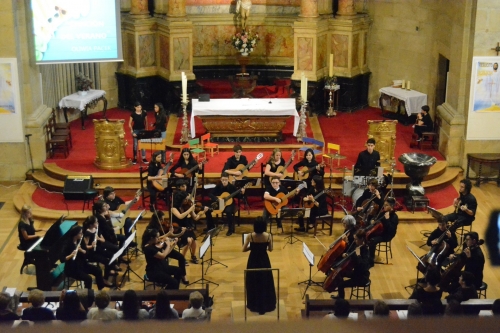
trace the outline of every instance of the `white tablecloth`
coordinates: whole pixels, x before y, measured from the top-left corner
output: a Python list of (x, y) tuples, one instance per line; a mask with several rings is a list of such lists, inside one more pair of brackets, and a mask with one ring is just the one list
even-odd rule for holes
[(85, 110), (85, 106), (92, 101), (100, 98), (107, 93), (103, 90), (89, 90), (86, 95), (81, 96), (77, 93), (72, 94), (65, 97), (61, 99), (59, 103), (59, 107), (64, 108), (71, 108), (78, 109), (81, 111)]
[(409, 90), (398, 88), (388, 87), (384, 87), (379, 90), (379, 92), (396, 98), (405, 102), (405, 106), (408, 116), (412, 114), (419, 113), (423, 105), (427, 105), (427, 95), (417, 91), (413, 90)]
[(275, 99), (264, 98), (260, 99), (213, 99), (208, 102), (200, 102), (196, 99), (192, 100), (192, 110), (190, 124), (192, 137), (196, 137), (194, 116), (214, 116), (218, 115), (233, 116), (289, 116), (294, 116), (294, 128), (293, 135), (296, 136), (299, 123), (299, 116), (296, 110), (296, 103), (294, 98)]

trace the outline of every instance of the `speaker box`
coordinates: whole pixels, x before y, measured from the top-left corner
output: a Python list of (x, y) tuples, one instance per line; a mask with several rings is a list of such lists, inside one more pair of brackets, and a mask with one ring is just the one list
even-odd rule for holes
[(66, 176), (64, 184), (63, 195), (66, 200), (85, 200), (85, 191), (93, 188), (93, 178), (90, 174), (89, 176)]

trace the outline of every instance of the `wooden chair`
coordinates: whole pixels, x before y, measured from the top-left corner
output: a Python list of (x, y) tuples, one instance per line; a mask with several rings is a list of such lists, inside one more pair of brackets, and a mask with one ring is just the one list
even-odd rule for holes
[[(326, 197), (326, 201), (328, 210), (328, 214), (326, 215), (319, 216), (316, 218), (316, 222), (314, 226), (314, 235), (315, 237), (318, 229), (318, 224), (321, 223), (321, 227), (320, 231), (324, 233), (324, 229), (329, 231), (329, 236), (332, 236), (334, 217), (334, 210), (335, 206), (334, 202), (334, 198), (331, 194), (325, 193)], [(326, 229), (325, 225), (327, 225)]]
[(46, 152), (52, 157), (59, 152), (63, 153), (66, 158), (69, 154), (69, 140), (65, 137), (59, 137), (53, 135), (52, 127), (52, 123), (49, 121), (44, 127), (45, 136), (46, 144)]
[(67, 127), (65, 127), (61, 126), (66, 124), (64, 123), (60, 123), (63, 124), (59, 127), (58, 128), (58, 123), (56, 121), (55, 113), (52, 113), (48, 120), (51, 124), (51, 128), (53, 137), (64, 138), (68, 141), (68, 144), (71, 149), (72, 147), (72, 139), (71, 130)]
[(200, 145), (200, 140), (199, 138), (195, 138), (188, 141), (189, 147), (191, 152), (193, 156), (198, 162), (201, 156), (199, 155), (203, 154), (203, 157), (207, 156), (205, 150), (199, 147)]
[(142, 198), (142, 206), (145, 207), (149, 207), (147, 206), (146, 205), (146, 199), (150, 198), (150, 192), (147, 186), (148, 176), (148, 167), (141, 167), (143, 166), (139, 167), (139, 174), (140, 186), (142, 194), (141, 196)]
[(438, 135), (441, 125), (441, 119), (437, 117), (436, 118), (434, 124), (434, 129), (433, 131), (423, 132), (422, 135), (421, 139), (418, 143), (419, 147), (421, 150), (426, 149), (437, 149), (439, 144), (439, 135)]
[(211, 157), (213, 157), (214, 151), (215, 148), (218, 155), (219, 153), (219, 145), (216, 143), (212, 143), (210, 142), (211, 134), (209, 133), (206, 134), (201, 136), (201, 145), (202, 149), (210, 149), (211, 155)]
[[(335, 159), (335, 155), (340, 155), (340, 145), (331, 143), (327, 143), (327, 153), (322, 155), (323, 159), (330, 159), (330, 166), (334, 165), (333, 164), (333, 159)], [(337, 158), (338, 165), (336, 166), (339, 167), (340, 161), (340, 160), (341, 159)], [(335, 153), (335, 154), (333, 153), (334, 151)]]
[(301, 152), (304, 152), (304, 154), (307, 149), (312, 149), (315, 155), (315, 156), (323, 153), (324, 149), (324, 142), (322, 142), (318, 140), (312, 139), (314, 138), (302, 137), (303, 147), (300, 148), (298, 152), (298, 157), (300, 161), (301, 157), (302, 159)]

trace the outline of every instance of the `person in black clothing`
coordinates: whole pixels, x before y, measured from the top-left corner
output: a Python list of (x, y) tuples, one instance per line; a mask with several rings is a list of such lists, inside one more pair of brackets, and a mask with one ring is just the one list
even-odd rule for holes
[(415, 299), (425, 307), (424, 304), (432, 304), (436, 300), (440, 300), (442, 296), (443, 291), (438, 285), (441, 279), (440, 272), (436, 269), (429, 269), (425, 276), (425, 280), (426, 284), (423, 286), (419, 284), (416, 286), (412, 294), (408, 299)]
[[(290, 178), (284, 176), (283, 173), (279, 173), (278, 170), (279, 167), (285, 167), (286, 163), (282, 157), (282, 153), (279, 148), (275, 148), (273, 151), (271, 156), (265, 167), (264, 175), (266, 176), (264, 180), (265, 187), (268, 188), (272, 187), (271, 184), (271, 177), (277, 177), (279, 179)], [(293, 152), (292, 155), (293, 157)]]
[(7, 292), (1, 292), (0, 295), (0, 324), (5, 324), (7, 323), (12, 324), (14, 320), (18, 320), (22, 317), (19, 316), (14, 312), (10, 309), (12, 298)]
[(149, 207), (151, 212), (154, 212), (157, 198), (158, 190), (153, 183), (155, 181), (161, 181), (164, 176), (162, 167), (161, 162), (162, 156), (160, 151), (156, 151), (158, 152), (153, 153), (152, 157), (151, 162), (148, 167), (148, 177), (147, 186), (150, 193), (150, 203)]
[(105, 286), (110, 287), (114, 285), (104, 280), (103, 277), (102, 272), (99, 266), (94, 266), (88, 263), (86, 257), (86, 250), (79, 243), (83, 236), (83, 230), (81, 226), (76, 226), (68, 231), (69, 238), (64, 246), (60, 260), (65, 263), (64, 272), (67, 277), (73, 278), (76, 280), (83, 281), (85, 288), (90, 289), (92, 288), (92, 275), (94, 276), (99, 290), (103, 289)]
[(155, 122), (153, 125), (155, 131), (159, 131), (161, 134), (161, 138), (166, 138), (166, 130), (167, 120), (166, 113), (164, 107), (162, 103), (155, 103), (154, 106), (155, 118)]
[[(472, 273), (466, 271), (462, 271), (459, 280), (459, 284), (460, 286), (455, 293), (449, 295), (445, 298), (449, 301), (451, 300), (455, 300), (460, 303), (467, 300), (472, 299), (478, 299), (476, 288), (474, 286), (474, 277)], [(469, 315), (475, 315), (479, 314), (479, 309), (465, 308), (464, 310), (464, 314)]]
[(241, 176), (241, 171), (233, 171), (233, 169), (235, 169), (240, 165), (248, 166), (248, 161), (246, 157), (247, 156), (242, 155), (242, 146), (238, 144), (233, 146), (233, 149), (234, 155), (227, 159), (226, 163), (224, 165), (222, 172), (225, 172), (230, 175), (235, 176)]
[(314, 176), (318, 175), (323, 177), (324, 173), (324, 166), (321, 165), (316, 161), (313, 149), (308, 148), (305, 152), (304, 159), (297, 163), (293, 167), (294, 171), (298, 174), (299, 177), (303, 177), (307, 174), (306, 182), (309, 188), (311, 184), (311, 180), (312, 180)]
[[(306, 197), (303, 198), (304, 203), (312, 203), (313, 205), (310, 211), (310, 215), (307, 230), (313, 228), (316, 222), (316, 218), (319, 216), (328, 215), (328, 209), (326, 199), (326, 195), (323, 191), (325, 190), (323, 178), (319, 175), (315, 175), (311, 181), (311, 187), (309, 187)], [(300, 232), (305, 232), (306, 230), (304, 226), (304, 217), (299, 215), (298, 222), (299, 227), (294, 229)]]
[[(137, 137), (140, 132), (147, 130), (147, 114), (145, 110), (142, 110), (142, 106), (139, 102), (135, 102), (134, 107), (134, 111), (129, 119), (129, 126), (132, 134), (133, 140), (133, 159), (132, 163), (135, 164), (137, 163), (137, 159), (138, 139)], [(144, 164), (148, 164), (148, 161), (146, 159), (146, 152), (143, 148), (141, 151), (142, 160)]]
[(416, 141), (420, 141), (423, 132), (431, 132), (433, 129), (433, 122), (431, 117), (429, 114), (429, 110), (430, 110), (429, 106), (425, 105), (421, 107), (421, 112), (418, 116), (419, 118), (414, 126), (414, 133), (418, 136), (418, 140)]
[(343, 239), (345, 243), (346, 241), (346, 246), (344, 250), (344, 254), (345, 253), (349, 251), (349, 246), (354, 243), (354, 235), (357, 231), (356, 226), (356, 219), (351, 215), (346, 215), (342, 218), (341, 222), (344, 228), (344, 233), (348, 231), (350, 232), (343, 236)]
[(454, 222), (450, 230), (454, 232), (455, 230), (463, 226), (468, 226), (472, 224), (475, 219), (475, 217), (477, 206), (477, 202), (475, 196), (471, 192), (472, 184), (469, 179), (462, 179), (460, 182), (459, 194), (459, 198), (454, 198), (453, 204), (456, 208), (458, 212), (449, 214), (443, 216), (443, 221), (447, 222), (449, 221)]
[(31, 207), (27, 205), (23, 205), (21, 211), (21, 215), (20, 219), (18, 223), (18, 234), (20, 243), (19, 248), (21, 250), (28, 250), (41, 236), (34, 234), (37, 232), (42, 231), (42, 229), (35, 229), (34, 223)]
[(443, 261), (451, 254), (458, 245), (457, 237), (454, 231), (447, 230), (447, 223), (442, 221), (438, 221), (438, 226), (428, 237), (426, 244), (431, 247), (438, 244), (439, 238), (445, 233), (443, 237), (442, 242), (446, 242), (446, 250), (443, 254), (438, 257), (437, 266), (442, 266)]
[[(395, 198), (389, 197), (384, 203), (382, 208), (383, 214), (379, 219), (383, 226), (383, 231), (380, 235), (372, 237), (368, 242), (370, 253), (369, 261), (370, 267), (374, 265), (375, 250), (378, 243), (391, 241), (394, 237), (396, 235), (398, 223), (399, 222), (398, 217), (394, 210)], [(377, 222), (372, 220), (372, 224)]]
[[(465, 235), (465, 243), (463, 246), (463, 251), (459, 254), (451, 254), (449, 258), (453, 260), (458, 256), (460, 256), (460, 260), (463, 260), (465, 264), (464, 271), (472, 273), (474, 277), (474, 281), (473, 283), (476, 289), (480, 288), (482, 284), (483, 278), (483, 272), (485, 261), (484, 255), (480, 247), (483, 243), (483, 241), (479, 239), (478, 232), (471, 232)], [(448, 289), (449, 293), (454, 293), (459, 286), (457, 281), (451, 283), (451, 285)]]
[(62, 290), (60, 298), (60, 305), (56, 312), (56, 318), (57, 320), (74, 322), (79, 321), (83, 321), (87, 319), (87, 314), (85, 309), (83, 305), (80, 301), (77, 291), (73, 290)]
[(146, 271), (149, 280), (164, 284), (166, 285), (165, 289), (179, 289), (179, 282), (181, 279), (181, 272), (179, 268), (174, 266), (170, 266), (166, 258), (175, 245), (174, 242), (167, 239), (165, 243), (160, 242), (160, 235), (158, 229), (146, 229), (142, 238), (142, 248), (147, 262)]
[(349, 287), (364, 286), (368, 283), (370, 275), (369, 268), (370, 268), (368, 260), (369, 260), (368, 247), (365, 242), (366, 235), (363, 230), (358, 230), (354, 236), (354, 242), (355, 249), (348, 253), (343, 254), (344, 258), (351, 255), (352, 259), (350, 259), (354, 261), (354, 269), (346, 277), (350, 278), (339, 283), (337, 291), (338, 291), (338, 296), (331, 298), (345, 299), (345, 293), (344, 288)]
[(189, 148), (184, 148), (181, 153), (179, 160), (171, 167), (169, 171), (172, 177), (176, 177), (181, 178), (191, 177), (191, 176), (187, 176), (183, 173), (181, 173), (181, 170), (177, 171), (178, 168), (183, 169), (190, 170), (198, 165), (198, 168), (192, 172), (192, 176), (196, 173), (201, 173), (203, 165), (202, 163), (197, 163), (192, 154)]
[[(220, 196), (224, 193), (228, 193), (230, 195), (234, 193), (238, 190), (234, 185), (229, 183), (229, 174), (224, 171), (221, 175), (220, 183), (218, 183), (209, 195), (211, 202), (218, 202), (218, 196)], [(236, 207), (234, 200), (230, 205), (226, 205), (223, 211), (226, 213), (227, 218), (228, 230), (225, 236), (231, 236), (235, 232), (234, 221), (234, 215)], [(213, 219), (211, 210), (207, 210), (205, 214), (207, 221), (207, 230), (212, 230), (215, 226)], [(243, 194), (245, 190), (243, 187), (240, 192)]]
[[(383, 196), (382, 192), (378, 188), (378, 179), (371, 179), (368, 184), (368, 188), (364, 190), (362, 196), (357, 199), (355, 204), (357, 215), (361, 214), (361, 216), (364, 220), (365, 225), (368, 221), (369, 216), (376, 216), (382, 206), (383, 202)], [(367, 202), (371, 200), (370, 204)]]
[(29, 292), (28, 301), (32, 306), (24, 309), (22, 313), (22, 320), (29, 320), (34, 322), (55, 320), (55, 316), (51, 309), (42, 306), (45, 301), (45, 297), (43, 291), (38, 289), (34, 289)]
[[(138, 197), (136, 197), (132, 200), (125, 201), (116, 195), (114, 188), (108, 185), (103, 192), (103, 198), (105, 202), (109, 205), (109, 213), (113, 227), (121, 223), (124, 216), (122, 212), (118, 211), (119, 207), (123, 204), (127, 205), (131, 204), (134, 200), (137, 201)], [(130, 217), (126, 217), (123, 226), (125, 237), (128, 238), (132, 232), (129, 230), (132, 225), (133, 221)]]
[(356, 163), (354, 167), (354, 174), (362, 176), (376, 176), (376, 172), (371, 171), (380, 165), (380, 155), (378, 151), (374, 150), (376, 142), (374, 138), (369, 138), (366, 142), (366, 147), (367, 149), (359, 153)]
[[(264, 195), (264, 199), (273, 202), (277, 204), (281, 204), (281, 199), (276, 196), (280, 193), (288, 194), (288, 190), (284, 187), (280, 185), (280, 178), (277, 176), (272, 176), (271, 187), (266, 188)], [(262, 217), (266, 222), (270, 219), (270, 214), (264, 206)], [(276, 218), (278, 228), (282, 228), (281, 218)]]

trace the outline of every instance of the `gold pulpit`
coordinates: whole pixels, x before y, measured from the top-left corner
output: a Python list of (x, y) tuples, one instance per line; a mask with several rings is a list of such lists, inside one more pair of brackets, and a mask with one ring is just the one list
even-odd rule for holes
[(398, 122), (397, 120), (386, 120), (382, 121), (378, 120), (368, 120), (367, 122), (369, 126), (368, 138), (374, 138), (376, 141), (376, 145), (375, 149), (379, 152), (381, 158), (380, 165), (386, 169), (386, 171), (389, 170), (392, 163), (395, 163), (395, 159), (394, 155), (396, 143), (396, 126)]
[(124, 124), (125, 120), (94, 120), (96, 156), (94, 163), (98, 168), (108, 170), (122, 169), (130, 166), (132, 164), (126, 159), (125, 148), (128, 145), (125, 139)]

